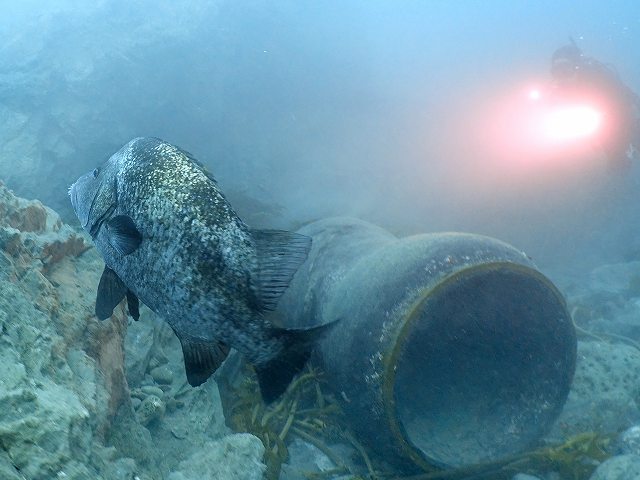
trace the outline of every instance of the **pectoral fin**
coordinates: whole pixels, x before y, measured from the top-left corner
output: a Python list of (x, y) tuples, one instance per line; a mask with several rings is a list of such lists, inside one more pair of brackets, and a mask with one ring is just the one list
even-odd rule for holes
[(96, 300), (95, 313), (98, 319), (104, 320), (110, 317), (113, 313), (114, 308), (123, 300), (128, 290), (125, 285), (113, 270), (105, 266), (105, 268), (99, 282)]
[(130, 254), (138, 248), (142, 240), (142, 236), (136, 227), (133, 221), (129, 216), (123, 215), (118, 215), (109, 220), (106, 225), (109, 243), (119, 254), (124, 256)]

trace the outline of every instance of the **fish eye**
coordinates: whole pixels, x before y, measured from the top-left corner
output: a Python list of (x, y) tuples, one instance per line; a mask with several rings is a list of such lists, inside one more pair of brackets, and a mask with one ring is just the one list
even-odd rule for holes
[(97, 168), (95, 168), (92, 173), (92, 174), (94, 178), (98, 176), (99, 172), (99, 169)]

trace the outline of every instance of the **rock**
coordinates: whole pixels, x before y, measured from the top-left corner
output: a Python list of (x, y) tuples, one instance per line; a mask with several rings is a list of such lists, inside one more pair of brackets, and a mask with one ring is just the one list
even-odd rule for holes
[(48, 216), (44, 206), (38, 201), (29, 201), (13, 196), (5, 189), (3, 193), (4, 200), (0, 209), (0, 213), (5, 219), (7, 225), (21, 232), (33, 232), (42, 233), (46, 230)]
[(627, 455), (616, 456), (609, 459), (601, 464), (592, 475), (589, 480), (630, 480), (640, 478), (640, 456), (631, 454)]
[[(90, 479), (95, 480), (141, 480), (166, 479), (171, 471), (190, 479), (200, 471), (235, 474), (242, 478), (260, 478), (265, 467), (261, 464), (262, 446), (256, 437), (230, 436), (224, 421), (217, 385), (213, 378), (196, 389), (186, 385), (181, 348), (170, 327), (146, 308), (134, 328), (144, 324), (147, 333), (125, 344), (128, 321), (124, 305), (117, 306), (111, 319), (100, 322), (94, 316), (96, 290), (104, 265), (86, 237), (60, 221), (56, 213), (36, 202), (16, 198), (0, 185), (0, 358), (0, 478), (10, 480)], [(130, 358), (138, 354), (139, 382), (143, 381), (151, 359), (156, 363), (152, 374), (145, 381), (161, 383), (141, 386), (129, 392), (124, 357)], [(208, 454), (214, 459), (229, 461), (229, 465), (215, 465), (207, 459)], [(220, 451), (202, 451), (203, 445)], [(172, 408), (167, 412), (164, 402), (171, 402)]]
[(540, 478), (535, 476), (522, 473), (519, 473), (512, 477), (512, 480), (540, 480)]
[(640, 325), (637, 321), (640, 311), (640, 261), (625, 263), (603, 265), (593, 270), (586, 281), (569, 296), (569, 304), (577, 323), (582, 327), (596, 333), (600, 332), (621, 335), (640, 341)]
[(175, 381), (186, 381), (181, 346), (174, 333), (165, 321), (156, 317), (148, 308), (142, 308), (140, 320), (131, 324), (128, 329), (125, 343), (126, 355), (125, 361), (127, 370), (126, 375), (130, 386), (140, 386), (145, 380), (145, 373), (150, 372), (155, 372), (149, 375), (153, 381), (161, 385), (169, 385)]
[(161, 384), (171, 384), (174, 378), (173, 373), (168, 367), (164, 366), (160, 366), (151, 370), (150, 374), (156, 383)]
[(113, 314), (109, 322), (101, 323), (94, 321), (88, 323), (88, 340), (87, 350), (97, 361), (104, 380), (105, 387), (109, 393), (106, 413), (108, 417), (113, 417), (122, 404), (129, 404), (130, 398), (124, 370), (124, 339), (127, 323), (125, 311), (121, 308), (119, 312)]
[(589, 276), (589, 290), (593, 292), (602, 292), (622, 296), (629, 298), (636, 297), (640, 297), (640, 261), (603, 265), (594, 269)]
[(163, 390), (155, 386), (147, 385), (140, 387), (140, 392), (145, 395), (154, 395), (160, 398), (161, 398), (165, 395), (164, 394)]
[[(3, 334), (0, 339), (0, 442), (12, 466), (20, 471), (20, 475), (30, 479), (71, 478), (100, 478), (92, 462), (91, 449), (109, 426), (109, 404), (121, 402), (124, 387), (106, 382), (123, 363), (122, 354), (110, 364), (100, 363), (104, 357), (92, 344), (96, 337), (86, 335), (92, 322), (93, 301), (84, 295), (85, 285), (99, 280), (97, 257), (79, 257), (88, 247), (83, 236), (61, 222), (57, 214), (38, 202), (20, 199), (0, 185), (0, 316), (0, 327)], [(109, 341), (122, 344), (122, 337), (116, 333)], [(102, 349), (107, 342), (98, 338)]]
[(148, 395), (142, 402), (136, 411), (139, 422), (145, 426), (163, 417), (166, 409), (164, 402), (158, 397), (154, 395)]
[(131, 390), (131, 395), (132, 399), (137, 399), (141, 401), (147, 396), (140, 388), (136, 388)]
[(138, 468), (135, 461), (130, 458), (120, 458), (113, 462), (110, 467), (108, 476), (105, 477), (105, 480), (131, 480), (135, 479)]
[(19, 471), (12, 462), (7, 452), (1, 449), (0, 450), (0, 477), (4, 480), (24, 480), (24, 477), (19, 474)]
[(177, 471), (169, 474), (168, 480), (199, 480), (207, 478), (213, 478), (223, 480), (261, 480), (266, 467), (262, 462), (262, 457), (265, 449), (259, 439), (250, 434), (235, 434), (216, 441), (207, 442), (201, 449), (194, 452), (190, 458), (180, 463)]
[[(154, 478), (163, 478), (158, 465), (164, 452), (159, 442), (154, 441), (148, 429), (139, 423), (131, 410), (123, 406), (117, 413), (113, 420), (113, 428), (110, 430), (105, 442), (112, 446), (125, 457), (134, 459), (138, 465), (145, 466), (144, 470)], [(111, 462), (103, 462), (108, 466)]]
[(562, 412), (552, 429), (551, 441), (562, 441), (573, 435), (584, 432), (598, 432), (605, 434), (622, 430), (640, 421), (640, 407), (637, 402), (640, 398), (640, 351), (633, 347), (620, 343), (612, 344), (596, 341), (580, 341), (578, 345), (578, 350), (576, 372), (569, 396)]
[(49, 269), (64, 258), (75, 257), (79, 255), (90, 248), (85, 236), (62, 222), (58, 214), (36, 200), (27, 200), (17, 197), (0, 182), (0, 218), (2, 218), (0, 237), (0, 247), (12, 257), (14, 265), (20, 271), (27, 267), (39, 264), (41, 273), (46, 274)]
[(131, 324), (128, 329), (125, 341), (125, 349), (126, 353), (125, 358), (126, 375), (129, 386), (133, 387), (140, 385), (148, 368), (149, 362), (152, 356), (152, 349), (154, 345), (154, 324), (156, 323), (149, 318), (149, 313), (146, 309), (142, 309), (140, 320)]
[(293, 442), (288, 446), (289, 458), (289, 463), (297, 463), (308, 467), (312, 467), (318, 471), (325, 471), (336, 467), (330, 459), (321, 451), (316, 447), (296, 437)]
[(92, 477), (96, 476), (95, 470), (89, 468), (85, 465), (71, 460), (65, 467), (57, 472), (54, 477), (57, 480), (85, 480)]
[[(285, 463), (281, 466), (280, 480), (305, 480), (309, 478), (309, 473), (316, 473), (322, 476), (322, 472), (326, 472), (337, 467), (320, 449), (300, 438), (296, 437), (287, 446), (288, 456)], [(332, 443), (327, 445), (341, 466), (345, 466), (353, 474), (335, 477), (335, 480), (350, 480), (367, 476), (366, 466), (361, 462), (361, 456), (351, 443)]]
[(629, 428), (620, 434), (615, 441), (612, 447), (613, 452), (618, 455), (633, 454), (640, 455), (640, 425), (636, 425)]
[(87, 462), (90, 456), (92, 433), (89, 420), (90, 412), (84, 407), (75, 393), (64, 387), (44, 380), (36, 386), (0, 392), (0, 441), (17, 469), (29, 479), (51, 478), (57, 471), (64, 471), (69, 461), (69, 455), (73, 450), (76, 461)]
[[(26, 367), (21, 363), (20, 358), (16, 350), (12, 348), (10, 344), (4, 340), (0, 340), (0, 391), (10, 391), (23, 384), (26, 378)], [(0, 320), (2, 317), (0, 312)]]

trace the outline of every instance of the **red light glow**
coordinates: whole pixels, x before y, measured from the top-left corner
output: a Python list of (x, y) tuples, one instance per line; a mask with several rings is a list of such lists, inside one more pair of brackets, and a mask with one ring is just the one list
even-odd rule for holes
[(496, 95), (485, 99), (484, 108), (478, 108), (474, 120), (477, 130), (477, 142), (474, 154), (485, 157), (475, 173), (476, 179), (481, 177), (487, 179), (487, 185), (491, 184), (488, 179), (492, 178), (494, 182), (520, 184), (535, 184), (534, 178), (562, 178), (566, 180), (567, 175), (585, 174), (602, 166), (599, 146), (604, 143), (611, 127), (608, 123), (607, 106), (600, 98), (583, 95), (578, 98), (563, 97), (559, 92), (531, 85), (511, 91), (507, 89)]
[(601, 113), (589, 106), (583, 105), (557, 107), (556, 109), (549, 111), (543, 120), (543, 131), (545, 136), (551, 140), (562, 141), (569, 141), (576, 140), (594, 134), (598, 129), (601, 123)]

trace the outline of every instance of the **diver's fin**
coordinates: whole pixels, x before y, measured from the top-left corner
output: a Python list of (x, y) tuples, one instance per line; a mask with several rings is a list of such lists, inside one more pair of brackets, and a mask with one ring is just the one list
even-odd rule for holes
[(106, 266), (105, 267), (99, 282), (97, 293), (95, 309), (95, 313), (98, 319), (104, 320), (110, 317), (113, 313), (114, 308), (122, 301), (126, 294), (127, 288), (122, 281), (113, 270)]
[(213, 341), (209, 342), (195, 342), (185, 338), (178, 336), (182, 346), (187, 380), (191, 386), (196, 387), (205, 382), (218, 368), (226, 358), (231, 348), (220, 342)]
[(314, 345), (319, 339), (334, 327), (337, 321), (331, 323), (302, 330), (292, 330), (276, 328), (272, 329), (272, 335), (283, 339), (285, 346), (282, 352), (278, 356), (264, 364), (255, 367), (262, 398), (267, 404), (272, 402), (284, 393), (294, 376), (301, 372), (310, 356)]
[(139, 299), (131, 290), (127, 290), (126, 295), (127, 301), (128, 311), (131, 316), (135, 321), (139, 321)]
[(260, 310), (274, 310), (280, 297), (287, 287), (293, 276), (299, 267), (305, 260), (311, 247), (312, 238), (296, 233), (279, 230), (252, 230), (251, 233), (257, 249), (257, 256), (258, 262), (256, 284), (258, 289), (259, 305)]
[(136, 250), (142, 241), (142, 236), (136, 227), (133, 221), (129, 216), (123, 215), (117, 215), (107, 222), (108, 241), (118, 253), (124, 256), (129, 254)]

